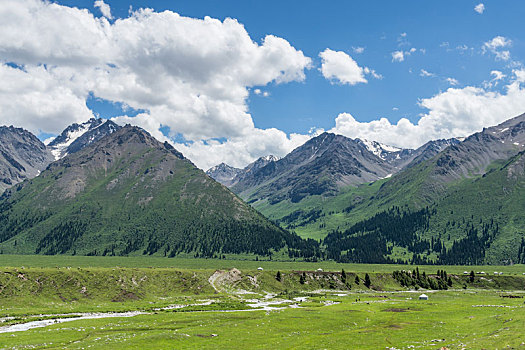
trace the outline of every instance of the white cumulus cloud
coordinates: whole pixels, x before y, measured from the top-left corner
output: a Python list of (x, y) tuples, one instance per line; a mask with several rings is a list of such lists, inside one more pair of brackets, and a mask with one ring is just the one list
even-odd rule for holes
[(496, 70), (492, 70), (490, 74), (494, 77), (493, 80), (500, 80), (506, 77), (506, 75), (502, 73), (503, 72)]
[(507, 85), (503, 93), (492, 91), (482, 88), (470, 86), (462, 88), (451, 88), (430, 98), (421, 99), (419, 105), (428, 111), (421, 116), (416, 123), (402, 117), (397, 123), (392, 123), (386, 118), (381, 118), (367, 122), (359, 122), (349, 113), (342, 113), (337, 116), (334, 127), (329, 131), (354, 138), (363, 138), (405, 148), (416, 148), (430, 140), (444, 138), (467, 136), (482, 129), (487, 126), (495, 125), (525, 112), (525, 89), (521, 85), (525, 80), (525, 70), (514, 70), (514, 80)]
[(459, 84), (459, 81), (457, 79), (450, 77), (448, 77), (445, 79), (450, 85), (455, 86)]
[[(398, 50), (391, 53), (392, 58), (392, 62), (402, 62), (409, 56), (410, 56), (418, 51), (415, 47), (411, 47), (411, 48), (404, 51), (402, 50)], [(426, 54), (426, 49), (422, 48), (424, 49), (419, 49), (419, 53)], [(397, 46), (403, 46), (410, 45), (410, 44), (408, 41), (406, 42)], [(400, 38), (402, 39), (406, 39), (406, 33), (402, 33)]]
[(480, 3), (474, 7), (475, 12), (477, 12), (479, 14), (483, 14), (483, 13), (485, 9), (485, 5), (482, 3)]
[(425, 77), (433, 77), (437, 76), (435, 74), (428, 71), (424, 69), (421, 69), (420, 72), (420, 76)]
[(94, 3), (94, 7), (99, 9), (104, 17), (108, 18), (109, 19), (113, 19), (113, 17), (111, 13), (111, 9), (109, 5), (107, 4), (102, 0), (96, 0)]
[(496, 59), (506, 61), (510, 59), (510, 50), (504, 50), (512, 45), (512, 40), (509, 39), (502, 36), (497, 36), (492, 39), (484, 43), (483, 48), (482, 46), (483, 53), (490, 52), (495, 55)]
[[(100, 0), (95, 3), (105, 17), (97, 17), (87, 10), (64, 6), (52, 2), (36, 0), (5, 0), (0, 2), (0, 113), (1, 123), (18, 125), (36, 133), (57, 133), (71, 123), (85, 120), (93, 115), (86, 105), (86, 100), (90, 96), (120, 103), (146, 112), (135, 117), (121, 116), (115, 120), (141, 126), (161, 139), (160, 128), (169, 128), (171, 137), (182, 135), (188, 142), (183, 148), (197, 165), (204, 168), (222, 161), (241, 166), (239, 159), (249, 161), (266, 154), (261, 152), (275, 149), (275, 154), (280, 155), (294, 145), (300, 137), (270, 130), (262, 130), (255, 127), (247, 106), (247, 99), (252, 88), (305, 80), (305, 70), (311, 68), (311, 60), (284, 39), (273, 35), (268, 35), (256, 43), (237, 20), (229, 18), (222, 20), (206, 17), (200, 19), (185, 17), (170, 11), (156, 12), (150, 9), (131, 10), (129, 17), (110, 22), (110, 8)], [(199, 144), (211, 147), (217, 138), (224, 141), (213, 149), (231, 149), (229, 155), (223, 156)], [(259, 141), (257, 147), (250, 145), (255, 138)], [(214, 152), (217, 158), (210, 157)]]
[(368, 81), (365, 77), (365, 73), (363, 68), (359, 66), (355, 60), (343, 51), (334, 51), (328, 48), (319, 54), (322, 60), (321, 71), (324, 77), (329, 80), (334, 80), (344, 84), (354, 85), (360, 83), (367, 83)]
[(402, 51), (395, 51), (391, 53), (393, 63), (394, 62), (403, 62), (405, 58), (404, 56), (404, 52)]

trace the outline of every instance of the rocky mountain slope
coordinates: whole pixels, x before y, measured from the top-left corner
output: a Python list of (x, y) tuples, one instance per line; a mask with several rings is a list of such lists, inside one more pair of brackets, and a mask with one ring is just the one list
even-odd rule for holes
[(223, 163), (215, 166), (207, 170), (206, 174), (218, 182), (228, 187), (236, 183), (238, 175), (240, 175), (243, 171), (243, 169), (235, 168)]
[(394, 166), (369, 150), (364, 143), (359, 140), (354, 140), (338, 135), (327, 133), (323, 133), (302, 145), (280, 160), (270, 163), (256, 171), (252, 172), (232, 187), (232, 190), (251, 202), (266, 200), (273, 204), (289, 199), (293, 203), (297, 203), (307, 196), (324, 194), (328, 195), (337, 193), (339, 187), (373, 181), (387, 176), (395, 170)]
[(322, 204), (313, 220), (305, 220), (306, 207), (292, 217), (303, 221), (289, 220), (288, 226), (305, 224), (301, 227), (306, 233), (323, 230), (329, 234), (324, 240), (328, 256), (340, 261), (373, 262), (411, 261), (415, 263), (460, 264), (501, 264), (525, 262), (525, 221), (522, 214), (525, 208), (525, 114), (472, 135), (459, 144), (452, 145), (433, 157), (406, 168), (389, 179), (351, 190), (332, 200)]
[(210, 256), (231, 253), (250, 253), (264, 255), (282, 248), (303, 246), (304, 241), (274, 225), (228, 190), (206, 175), (167, 143), (160, 143), (139, 127), (126, 126), (106, 136), (75, 153), (70, 154), (53, 163), (39, 176), (5, 192), (0, 203), (0, 248), (3, 252), (22, 253), (103, 255), (156, 254), (173, 256), (186, 253)]
[(61, 158), (68, 154), (74, 153), (107, 135), (117, 130), (121, 127), (109, 120), (93, 118), (86, 122), (81, 124), (73, 124), (69, 126), (46, 146), (38, 138), (28, 131), (19, 128), (0, 126), (0, 193), (11, 186), (24, 180), (34, 178), (52, 162)]
[(0, 126), (0, 194), (6, 189), (28, 178), (32, 178), (38, 175), (52, 161), (53, 157), (42, 142), (30, 132), (19, 128)]
[(460, 142), (456, 140), (444, 140), (432, 141), (415, 150), (401, 149), (364, 140), (347, 138), (343, 136), (328, 133), (324, 133), (307, 142), (293, 151), (282, 159), (271, 162), (264, 166), (238, 177), (237, 181), (231, 185), (232, 190), (257, 206), (262, 201), (266, 201), (272, 205), (288, 200), (292, 203), (291, 206), (310, 196), (320, 195), (325, 196), (333, 196), (338, 194), (342, 188), (371, 182), (389, 177), (406, 167), (414, 165), (433, 156), (446, 147)]
[(249, 164), (245, 168), (241, 169), (232, 167), (224, 163), (222, 163), (207, 170), (206, 174), (227, 187), (231, 187), (246, 178), (251, 176), (259, 170), (272, 162), (278, 161), (280, 159), (278, 157), (271, 155), (260, 157), (255, 161)]
[(121, 127), (110, 120), (98, 118), (91, 118), (86, 122), (79, 124), (75, 123), (69, 126), (59, 135), (47, 145), (56, 160), (60, 159), (69, 154), (76, 152), (107, 135), (117, 131)]
[(376, 199), (386, 201), (393, 196), (406, 197), (406, 203), (421, 205), (435, 201), (450, 184), (465, 178), (473, 178), (485, 174), (495, 163), (506, 161), (525, 149), (525, 114), (506, 121), (496, 126), (487, 128), (466, 138), (463, 142), (447, 148), (436, 156), (416, 166), (411, 167), (393, 177), (389, 182), (384, 185), (378, 193)]

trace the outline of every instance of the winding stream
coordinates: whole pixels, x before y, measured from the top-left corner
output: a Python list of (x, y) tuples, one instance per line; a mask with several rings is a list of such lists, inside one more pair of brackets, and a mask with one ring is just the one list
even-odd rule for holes
[(146, 312), (136, 311), (129, 311), (131, 312), (111, 313), (74, 313), (70, 315), (76, 317), (60, 318), (48, 319), (44, 320), (34, 321), (7, 326), (0, 327), (0, 333), (4, 333), (24, 331), (29, 330), (35, 328), (45, 327), (50, 325), (73, 321), (79, 320), (92, 319), (106, 318), (119, 317), (131, 317), (143, 314), (146, 314)]
[[(59, 318), (51, 318), (44, 320), (32, 321), (23, 323), (0, 327), (0, 333), (5, 333), (25, 331), (36, 328), (46, 327), (51, 325), (79, 320), (107, 318), (124, 317), (130, 317), (147, 314), (151, 314), (151, 312), (137, 311), (130, 311), (128, 312), (89, 313), (77, 313), (54, 315), (38, 315), (41, 317), (63, 316)], [(267, 311), (280, 310), (288, 308), (299, 308), (299, 303), (307, 300), (307, 297), (298, 297), (291, 300), (272, 300), (274, 295), (270, 294), (262, 299), (254, 299), (244, 300), (251, 309), (231, 310), (188, 311), (191, 312), (234, 312), (257, 311)], [(200, 303), (184, 305), (172, 305), (162, 308), (154, 309), (157, 311), (178, 309), (193, 305), (209, 305), (214, 302), (211, 300), (206, 300)], [(283, 304), (289, 305), (279, 306)], [(3, 319), (8, 321), (8, 318)]]

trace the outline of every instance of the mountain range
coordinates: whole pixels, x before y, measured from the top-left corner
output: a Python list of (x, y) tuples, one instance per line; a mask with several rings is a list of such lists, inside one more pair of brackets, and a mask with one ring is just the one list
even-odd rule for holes
[[(282, 223), (284, 227), (298, 229), (300, 234), (304, 229), (315, 232), (314, 239), (329, 231), (326, 227), (307, 227), (307, 223), (315, 222), (314, 218), (319, 215), (325, 215), (331, 210), (325, 210), (324, 214), (319, 211), (323, 203), (334, 201), (350, 189), (381, 180), (389, 178), (395, 174), (412, 167), (431, 158), (449, 146), (460, 144), (460, 139), (439, 140), (431, 141), (416, 149), (401, 149), (376, 142), (358, 139), (351, 139), (341, 135), (325, 133), (311, 139), (281, 159), (262, 158), (249, 165), (243, 170), (230, 167), (224, 163), (208, 170), (207, 174), (229, 187), (234, 192), (268, 217)], [(252, 164), (261, 164), (253, 167)]]
[(278, 157), (271, 155), (267, 155), (259, 158), (255, 161), (249, 164), (243, 169), (235, 168), (224, 163), (222, 163), (207, 170), (206, 174), (224, 185), (230, 187), (240, 182), (258, 172), (258, 170), (273, 162), (280, 160)]
[[(328, 257), (339, 261), (374, 262), (458, 263), (464, 264), (525, 262), (525, 223), (521, 214), (525, 208), (524, 174), (525, 115), (521, 115), (496, 126), (487, 128), (464, 139), (456, 139), (432, 141), (415, 150), (401, 150), (372, 147), (369, 142), (326, 133), (310, 140), (279, 161), (271, 163), (249, 178), (232, 185), (231, 189), (268, 217), (287, 229), (294, 230), (302, 236), (318, 239), (326, 249)], [(421, 220), (420, 226), (406, 220)], [(380, 222), (390, 223), (384, 227)]]
[(46, 146), (27, 131), (10, 127), (0, 128), (1, 151), (0, 166), (3, 188), (8, 188), (0, 200), (0, 251), (16, 253), (114, 255), (144, 254), (218, 256), (229, 254), (279, 255), (284, 258), (330, 259), (348, 262), (386, 263), (493, 264), (525, 262), (525, 220), (522, 214), (525, 209), (525, 114), (462, 139), (434, 140), (416, 149), (401, 149), (374, 142), (325, 133), (311, 139), (280, 159), (273, 156), (262, 157), (241, 170), (222, 164), (203, 172), (167, 143), (158, 142), (142, 129), (129, 126), (121, 127), (109, 121), (93, 119), (81, 124), (73, 124)]
[[(303, 244), (301, 239), (273, 224), (223, 186), (207, 176), (168, 143), (161, 143), (139, 127), (125, 126), (109, 133), (95, 142), (88, 143), (82, 148), (50, 164), (39, 176), (16, 185), (5, 192), (0, 203), (0, 248), (3, 252), (15, 253), (104, 255), (161, 254), (165, 256), (175, 256), (181, 254), (194, 254), (208, 257), (226, 254), (248, 254), (269, 255), (286, 247), (293, 249)], [(76, 144), (70, 138), (62, 143)], [(64, 134), (72, 135), (75, 131)]]

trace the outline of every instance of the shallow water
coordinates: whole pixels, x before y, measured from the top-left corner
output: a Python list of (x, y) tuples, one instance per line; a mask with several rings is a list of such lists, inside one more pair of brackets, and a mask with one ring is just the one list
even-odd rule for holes
[[(128, 312), (90, 313), (77, 313), (53, 315), (39, 315), (42, 317), (63, 316), (59, 318), (50, 318), (45, 320), (33, 321), (7, 326), (0, 327), (0, 333), (8, 333), (13, 332), (26, 331), (31, 329), (45, 327), (56, 324), (79, 320), (107, 318), (122, 317), (131, 317), (144, 314), (149, 314), (149, 312), (137, 311), (132, 311)], [(271, 300), (275, 295), (271, 294), (267, 294), (264, 299), (256, 299), (244, 300), (251, 309), (230, 310), (190, 311), (192, 312), (231, 312), (254, 311), (266, 311), (279, 310), (287, 308), (296, 308), (301, 307), (296, 303), (306, 301), (308, 297), (298, 297), (291, 300)], [(156, 311), (165, 310), (170, 310), (183, 308), (192, 305), (209, 305), (214, 302), (211, 300), (205, 300), (200, 303), (192, 304), (170, 305), (166, 307), (155, 309)], [(73, 316), (71, 317), (62, 317), (64, 316)], [(5, 321), (10, 318), (4, 318)], [(279, 306), (283, 304), (289, 305)]]
[(75, 317), (50, 319), (35, 321), (7, 326), (0, 327), (0, 333), (4, 333), (24, 331), (29, 330), (35, 328), (45, 327), (50, 325), (73, 321), (79, 320), (92, 319), (104, 318), (121, 317), (131, 317), (143, 314), (146, 312), (135, 311), (130, 312), (114, 313), (85, 313), (71, 314), (71, 316), (77, 316)]

